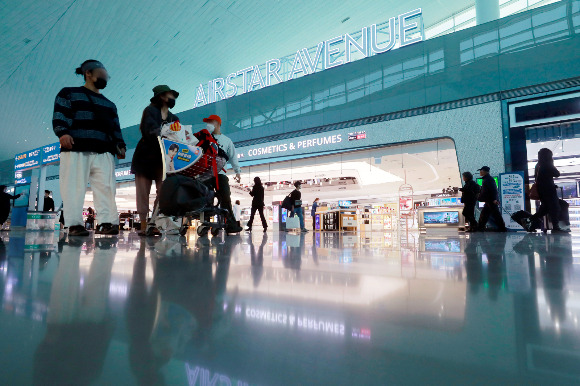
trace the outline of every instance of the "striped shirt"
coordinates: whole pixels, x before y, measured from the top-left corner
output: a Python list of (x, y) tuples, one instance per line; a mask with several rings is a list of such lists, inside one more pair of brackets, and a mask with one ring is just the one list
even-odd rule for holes
[(122, 135), (116, 105), (102, 95), (94, 92), (84, 87), (68, 87), (63, 89), (56, 95), (53, 118), (53, 130), (59, 138), (64, 135), (72, 136), (74, 143), (72, 150), (60, 149), (62, 151), (109, 153), (117, 154), (116, 148), (126, 148)]

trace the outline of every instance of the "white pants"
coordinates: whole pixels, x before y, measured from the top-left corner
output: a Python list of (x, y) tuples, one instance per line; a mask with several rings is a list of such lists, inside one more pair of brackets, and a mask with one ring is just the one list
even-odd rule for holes
[(86, 190), (89, 182), (93, 193), (93, 198), (99, 224), (108, 223), (119, 224), (117, 208), (115, 200), (116, 186), (114, 171), (114, 157), (111, 153), (62, 152), (60, 160), (60, 188), (64, 206), (64, 213), (65, 225), (69, 227), (79, 225), (85, 226), (82, 214)]

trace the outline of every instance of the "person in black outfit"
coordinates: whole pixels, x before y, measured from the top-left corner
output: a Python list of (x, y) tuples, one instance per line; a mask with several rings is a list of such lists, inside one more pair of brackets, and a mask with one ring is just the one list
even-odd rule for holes
[[(163, 180), (163, 165), (162, 154), (158, 139), (163, 124), (178, 121), (178, 117), (168, 110), (175, 106), (175, 101), (179, 94), (166, 85), (159, 85), (153, 88), (154, 95), (150, 100), (151, 104), (144, 109), (139, 129), (142, 136), (137, 145), (132, 160), (131, 171), (135, 176), (137, 211), (139, 215), (141, 225), (140, 236), (145, 236), (147, 228), (147, 218), (149, 210), (149, 199), (152, 182), (155, 181), (156, 193), (155, 205), (157, 204), (161, 185)], [(161, 233), (154, 228), (152, 234), (157, 235)]]
[(292, 216), (296, 215), (299, 217), (301, 232), (307, 232), (309, 231), (305, 228), (304, 217), (301, 198), (301, 185), (302, 185), (301, 181), (296, 181), (294, 184), (295, 188), (290, 195), (292, 202)]
[(0, 229), (8, 218), (10, 211), (10, 200), (18, 199), (22, 194), (15, 195), (11, 195), (5, 192), (6, 188), (6, 185), (1, 185), (0, 188)]
[(499, 209), (498, 192), (497, 186), (493, 177), (489, 174), (490, 168), (484, 165), (480, 170), (480, 175), (483, 179), (482, 187), (479, 196), (478, 201), (485, 203), (480, 215), (479, 222), (479, 231), (485, 231), (487, 223), (491, 215), (500, 232), (506, 232), (507, 230), (505, 223)]
[(538, 153), (538, 162), (535, 168), (535, 180), (541, 204), (536, 213), (528, 219), (530, 223), (548, 214), (553, 225), (552, 233), (559, 232), (565, 232), (559, 226), (560, 211), (561, 211), (559, 199), (557, 193), (556, 186), (553, 180), (561, 175), (554, 165), (553, 155), (552, 151), (546, 148), (542, 148)]
[(249, 222), (248, 222), (246, 231), (251, 232), (255, 214), (258, 210), (261, 219), (264, 231), (265, 233), (267, 230), (267, 222), (265, 218), (263, 210), (265, 205), (264, 200), (264, 188), (259, 177), (254, 177), (254, 185), (250, 194), (253, 198), (252, 201), (251, 214)]
[(50, 197), (51, 191), (47, 190), (45, 190), (45, 194), (43, 207), (43, 211), (54, 211), (55, 209), (55, 207), (54, 200)]
[(459, 189), (462, 192), (461, 201), (464, 205), (463, 213), (465, 220), (469, 225), (469, 232), (476, 232), (478, 228), (478, 224), (475, 218), (475, 206), (477, 202), (477, 195), (479, 194), (480, 188), (478, 184), (473, 180), (473, 175), (469, 172), (464, 172), (462, 175), (465, 183), (464, 187)]

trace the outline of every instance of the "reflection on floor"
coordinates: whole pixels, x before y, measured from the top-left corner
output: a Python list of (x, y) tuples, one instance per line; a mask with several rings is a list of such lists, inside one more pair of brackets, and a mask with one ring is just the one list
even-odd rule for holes
[(193, 233), (181, 238), (141, 239), (134, 233), (125, 233), (116, 238), (59, 239), (58, 233), (2, 233), (0, 247), (0, 336), (2, 341), (0, 384), (208, 385), (411, 384), (577, 384), (580, 380), (580, 329), (580, 235), (483, 234), (446, 236), (381, 233), (354, 234), (326, 233), (291, 234), (272, 232), (213, 238), (198, 238)]

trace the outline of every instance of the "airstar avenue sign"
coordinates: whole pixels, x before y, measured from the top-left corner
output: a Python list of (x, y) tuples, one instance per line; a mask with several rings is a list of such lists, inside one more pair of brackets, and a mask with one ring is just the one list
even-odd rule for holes
[[(281, 68), (281, 59), (272, 59), (266, 62), (264, 66), (255, 65), (230, 74), (225, 78), (216, 78), (206, 84), (200, 84), (196, 93), (195, 107), (201, 106), (235, 96), (239, 93), (245, 93), (296, 78), (300, 75), (306, 75), (332, 68), (353, 61), (353, 52), (357, 51), (364, 57), (387, 52), (395, 48), (398, 39), (400, 47), (402, 47), (422, 41), (423, 37), (422, 8), (414, 10), (389, 19), (389, 41), (379, 44), (377, 37), (377, 24), (362, 28), (360, 42), (354, 39), (349, 33), (318, 43), (314, 58), (306, 47), (296, 52), (291, 71), (286, 74), (280, 74)], [(233, 82), (237, 80), (242, 85), (240, 86)], [(410, 21), (414, 18), (418, 18), (418, 21)], [(339, 59), (344, 53), (344, 59)]]

